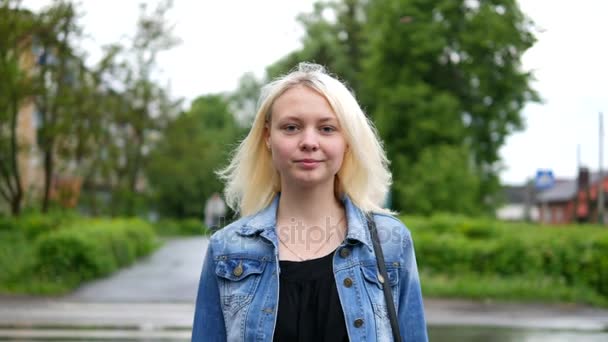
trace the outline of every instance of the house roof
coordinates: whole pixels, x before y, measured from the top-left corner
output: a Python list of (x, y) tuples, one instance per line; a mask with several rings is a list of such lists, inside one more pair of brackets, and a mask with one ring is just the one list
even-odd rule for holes
[(560, 202), (567, 201), (571, 199), (575, 196), (577, 188), (577, 180), (566, 180), (564, 181), (556, 182), (553, 187), (544, 191), (537, 195), (536, 200), (541, 203), (548, 202)]
[[(551, 188), (544, 191), (537, 195), (536, 199), (538, 203), (551, 202), (564, 202), (572, 199), (575, 197), (577, 190), (577, 179), (570, 179), (566, 180), (556, 180), (555, 185)], [(592, 185), (599, 181), (599, 172), (594, 172), (590, 174), (589, 185)], [(603, 176), (607, 177), (608, 175)]]
[(525, 201), (525, 195), (526, 187), (525, 185), (521, 186), (505, 185), (507, 186), (503, 186), (503, 194), (507, 203), (524, 203)]

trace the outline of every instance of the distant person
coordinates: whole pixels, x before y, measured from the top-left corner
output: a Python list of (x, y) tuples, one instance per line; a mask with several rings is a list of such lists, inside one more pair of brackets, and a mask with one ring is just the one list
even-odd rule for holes
[(399, 341), (416, 342), (428, 340), (418, 272), (410, 231), (390, 211), (381, 207), (391, 181), (386, 156), (375, 130), (353, 96), (341, 82), (327, 74), (320, 65), (302, 63), (298, 69), (264, 86), (252, 128), (235, 152), (229, 166), (218, 174), (226, 181), (225, 200), (241, 217), (211, 236), (200, 278), (191, 341), (368, 341)]
[(222, 220), (225, 216), (226, 212), (226, 206), (219, 194), (216, 192), (214, 192), (207, 201), (205, 207), (205, 222), (206, 226), (212, 230), (216, 230), (220, 228)]

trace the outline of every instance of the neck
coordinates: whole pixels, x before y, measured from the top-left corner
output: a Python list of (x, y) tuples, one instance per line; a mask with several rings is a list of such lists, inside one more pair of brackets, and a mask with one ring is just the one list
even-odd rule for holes
[(277, 222), (277, 231), (279, 243), (278, 253), (281, 260), (292, 260), (299, 261), (311, 259), (330, 253), (343, 241), (347, 230), (347, 224), (345, 218), (345, 211), (340, 200), (335, 197), (332, 183), (331, 186), (301, 189), (295, 189), (291, 187), (282, 187), (281, 195), (278, 203)]
[(304, 189), (300, 188), (296, 189), (287, 187), (283, 187), (279, 201), (279, 210), (278, 215), (280, 220), (289, 220), (294, 219), (298, 221), (308, 222), (312, 223), (321, 221), (324, 222), (326, 218), (332, 218), (332, 221), (341, 218), (344, 212), (341, 201), (335, 197), (334, 193), (333, 184), (330, 186), (319, 187)]

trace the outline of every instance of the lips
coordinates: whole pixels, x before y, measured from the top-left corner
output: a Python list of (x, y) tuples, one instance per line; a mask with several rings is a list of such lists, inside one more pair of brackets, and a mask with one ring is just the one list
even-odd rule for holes
[(311, 169), (315, 168), (322, 162), (321, 160), (311, 159), (299, 159), (301, 160), (296, 160), (296, 164), (297, 164), (306, 169)]

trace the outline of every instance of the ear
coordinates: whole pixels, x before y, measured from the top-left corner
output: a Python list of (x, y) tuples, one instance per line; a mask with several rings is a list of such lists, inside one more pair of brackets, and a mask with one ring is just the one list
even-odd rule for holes
[(264, 125), (264, 131), (263, 135), (265, 142), (266, 145), (269, 150), (270, 146), (270, 126), (268, 122), (267, 121)]

